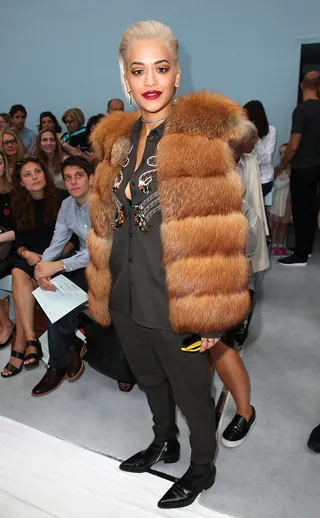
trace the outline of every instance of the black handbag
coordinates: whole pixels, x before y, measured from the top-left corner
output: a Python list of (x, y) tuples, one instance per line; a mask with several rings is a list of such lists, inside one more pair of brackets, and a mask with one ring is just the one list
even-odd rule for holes
[(123, 351), (118, 335), (114, 326), (104, 327), (95, 322), (91, 322), (85, 326), (85, 333), (87, 344), (87, 352), (84, 358), (89, 364), (93, 368), (99, 372), (119, 381), (123, 382), (132, 383), (136, 381)]

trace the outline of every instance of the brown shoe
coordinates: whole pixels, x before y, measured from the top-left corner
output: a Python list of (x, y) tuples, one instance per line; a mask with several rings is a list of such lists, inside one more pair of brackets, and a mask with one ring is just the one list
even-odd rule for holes
[(84, 362), (82, 358), (86, 349), (86, 343), (81, 340), (77, 338), (75, 345), (68, 345), (67, 361), (66, 372), (68, 381), (72, 382), (77, 380), (82, 374), (84, 370)]
[(56, 369), (52, 367), (48, 367), (47, 371), (39, 383), (33, 388), (32, 392), (32, 396), (37, 397), (43, 396), (52, 392), (56, 390), (62, 383), (66, 378), (66, 368), (58, 368)]

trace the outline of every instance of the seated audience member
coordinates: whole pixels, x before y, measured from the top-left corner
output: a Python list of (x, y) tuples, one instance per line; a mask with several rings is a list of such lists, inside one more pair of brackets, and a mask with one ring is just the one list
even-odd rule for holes
[(247, 103), (244, 107), (247, 111), (249, 120), (256, 126), (258, 133), (258, 138), (253, 151), (253, 155), (257, 158), (259, 166), (263, 195), (264, 199), (272, 189), (274, 174), (274, 169), (272, 163), (272, 159), (276, 143), (276, 129), (269, 124), (263, 104), (258, 99)]
[(7, 113), (0, 113), (0, 131), (3, 131), (12, 127), (12, 121), (10, 115)]
[[(13, 234), (14, 239), (14, 233), (11, 231), (12, 227), (11, 200), (10, 192), (12, 187), (11, 176), (8, 162), (4, 154), (0, 151), (0, 222), (1, 232), (0, 237)], [(10, 343), (12, 338), (13, 332), (15, 327), (13, 323), (9, 318), (1, 305), (0, 306), (0, 349), (2, 349)], [(1, 278), (10, 273), (14, 258), (14, 254), (10, 253), (10, 246), (0, 251), (7, 257), (1, 257), (0, 264), (0, 278)], [(3, 243), (13, 240), (11, 239), (7, 239), (6, 241), (0, 241), (0, 249), (4, 246)]]
[(88, 150), (82, 151), (81, 156), (86, 160), (93, 164), (95, 166), (99, 163), (93, 152), (90, 143), (90, 136), (92, 132), (100, 120), (104, 118), (106, 116), (102, 114), (98, 114), (90, 117), (88, 120), (86, 128), (88, 140), (89, 141)]
[(85, 117), (83, 113), (80, 109), (76, 108), (72, 108), (63, 113), (62, 120), (66, 126), (68, 131), (63, 134), (61, 138), (62, 142), (62, 150), (71, 155), (79, 155), (81, 152), (81, 150), (87, 150), (88, 145), (88, 141), (86, 129), (85, 125)]
[(113, 112), (114, 111), (124, 111), (124, 104), (122, 100), (116, 98), (112, 98), (114, 99), (109, 100), (106, 113), (107, 115)]
[(0, 151), (2, 151), (8, 160), (11, 171), (14, 167), (16, 161), (23, 158), (26, 152), (24, 145), (18, 134), (14, 130), (10, 130), (0, 131)]
[[(43, 290), (56, 291), (51, 281), (51, 277), (60, 272), (84, 290), (87, 291), (87, 283), (85, 275), (85, 269), (89, 260), (89, 253), (87, 247), (87, 236), (90, 226), (88, 203), (94, 178), (94, 167), (80, 157), (69, 157), (62, 165), (62, 172), (67, 190), (70, 196), (63, 201), (58, 215), (54, 235), (50, 245), (43, 254), (42, 259), (36, 266), (35, 275), (39, 285)], [(45, 375), (31, 393), (35, 396), (43, 396), (59, 387), (62, 381), (67, 378), (70, 382), (78, 379), (84, 370), (84, 364), (82, 359), (83, 349), (83, 342), (77, 339), (75, 332), (79, 324), (78, 315), (84, 309), (80, 306), (54, 324), (48, 323), (48, 340), (50, 356), (49, 367)], [(71, 257), (61, 260), (62, 253), (73, 233), (78, 236), (80, 245), (79, 250)]]
[(43, 129), (38, 134), (35, 146), (35, 154), (46, 167), (51, 176), (56, 187), (63, 190), (65, 189), (65, 185), (61, 171), (61, 163), (67, 156), (62, 150), (60, 142), (56, 133), (52, 130)]
[(25, 128), (25, 123), (27, 116), (27, 112), (24, 106), (19, 104), (12, 106), (9, 112), (12, 120), (13, 128), (19, 135), (24, 145), (27, 150), (32, 147), (36, 139), (36, 133), (26, 127)]
[(20, 373), (24, 363), (27, 370), (37, 367), (42, 356), (41, 345), (35, 334), (34, 327), (34, 317), (35, 299), (31, 292), (38, 286), (33, 276), (35, 265), (40, 262), (43, 252), (49, 245), (53, 236), (56, 220), (62, 197), (60, 192), (56, 189), (44, 165), (37, 159), (33, 157), (28, 157), (17, 162), (13, 177), (12, 202), (12, 211), (14, 220), (13, 227), (15, 233), (17, 252), (17, 257), (12, 270), (12, 291), (16, 322), (16, 337), (11, 353), (10, 361), (2, 371), (0, 375), (4, 378), (12, 377)]
[(260, 179), (259, 165), (256, 158), (251, 153), (254, 147), (258, 137), (256, 128), (252, 122), (248, 121), (244, 124), (245, 129), (245, 133), (242, 140), (237, 142), (230, 142), (230, 145), (233, 150), (237, 170), (241, 178), (243, 187), (243, 195), (247, 202), (248, 206), (254, 210), (258, 217), (259, 225), (258, 242), (256, 250), (251, 260), (252, 268), (254, 274), (266, 270), (269, 266), (269, 258), (266, 238), (269, 234), (268, 226), (264, 206), (264, 199)]
[[(272, 239), (272, 254), (276, 257), (287, 257), (289, 254), (288, 250), (284, 247), (287, 231), (288, 224), (291, 218), (291, 207), (290, 184), (290, 179), (291, 169), (290, 164), (283, 170), (281, 170), (280, 166), (275, 169), (275, 181), (274, 179), (275, 195), (274, 202), (269, 211), (269, 217), (272, 222), (272, 229), (271, 233)], [(280, 147), (280, 158), (283, 159), (287, 145), (285, 144)]]
[(57, 135), (60, 140), (62, 133), (62, 129), (57, 119), (53, 113), (49, 111), (45, 111), (40, 114), (40, 118), (38, 127), (39, 131), (39, 132), (44, 129), (49, 130), (53, 130)]

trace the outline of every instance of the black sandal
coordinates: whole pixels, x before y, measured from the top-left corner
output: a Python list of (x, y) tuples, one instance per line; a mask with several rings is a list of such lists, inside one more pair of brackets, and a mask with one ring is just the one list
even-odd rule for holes
[[(118, 386), (120, 391), (130, 393), (133, 388), (135, 384), (136, 383), (132, 383), (120, 381), (118, 379)], [(127, 385), (127, 389), (120, 385), (122, 384), (126, 384)]]
[(13, 335), (16, 329), (16, 326), (15, 323), (10, 334), (8, 338), (4, 343), (0, 344), (0, 350), (4, 349), (7, 345), (9, 345), (13, 337)]
[(3, 372), (1, 372), (1, 377), (6, 378), (10, 378), (17, 375), (22, 371), (24, 356), (24, 354), (14, 350), (12, 350), (11, 355), (13, 357), (22, 360), (21, 366), (19, 368), (13, 365), (9, 362), (5, 367), (9, 372), (8, 374), (3, 374)]
[[(39, 340), (28, 340), (26, 346), (26, 350), (30, 347), (34, 347), (37, 349), (37, 353), (31, 353), (29, 354), (24, 357), (24, 362), (23, 364), (26, 370), (31, 370), (39, 366), (39, 361), (43, 356), (43, 354), (41, 344)], [(32, 359), (36, 360), (31, 363), (25, 365), (25, 361), (30, 360), (34, 360)]]

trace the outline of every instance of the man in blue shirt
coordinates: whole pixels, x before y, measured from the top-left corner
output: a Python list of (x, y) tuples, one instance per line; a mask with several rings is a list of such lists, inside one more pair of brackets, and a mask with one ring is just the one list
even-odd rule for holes
[[(74, 156), (65, 160), (62, 164), (62, 172), (66, 188), (70, 196), (63, 201), (58, 215), (54, 234), (50, 246), (45, 250), (40, 263), (36, 266), (35, 273), (36, 280), (41, 288), (48, 291), (55, 291), (55, 287), (51, 282), (51, 277), (61, 272), (81, 288), (87, 292), (87, 282), (85, 276), (85, 269), (89, 261), (89, 253), (87, 247), (87, 236), (90, 226), (90, 221), (88, 203), (94, 178), (93, 174), (94, 170), (92, 165), (79, 156)], [(75, 381), (79, 378), (85, 368), (82, 358), (84, 351), (84, 344), (76, 338), (75, 331), (79, 325), (78, 316), (82, 309), (80, 306), (55, 323), (48, 322), (48, 339), (50, 358), (49, 367), (45, 375), (32, 392), (32, 396), (43, 396), (58, 388), (64, 379)], [(60, 260), (62, 253), (73, 233), (79, 238), (79, 249), (73, 256)]]
[(13, 128), (19, 135), (26, 149), (30, 150), (34, 144), (36, 140), (36, 133), (29, 129), (25, 127), (25, 121), (27, 117), (27, 112), (24, 106), (20, 104), (12, 106), (9, 113), (12, 119)]

